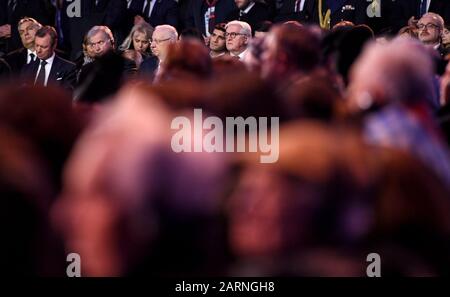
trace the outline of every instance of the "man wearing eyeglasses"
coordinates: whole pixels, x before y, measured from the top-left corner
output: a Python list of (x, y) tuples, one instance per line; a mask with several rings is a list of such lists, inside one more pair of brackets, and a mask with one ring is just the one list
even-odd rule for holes
[(392, 1), (392, 12), (391, 16), (394, 27), (394, 31), (396, 32), (400, 29), (408, 24), (408, 20), (413, 17), (417, 20), (427, 13), (432, 12), (436, 13), (444, 17), (446, 13), (450, 7), (448, 0), (409, 0), (395, 1), (389, 0)]
[(143, 61), (139, 69), (139, 73), (149, 77), (153, 80), (153, 76), (158, 74), (161, 64), (166, 59), (168, 49), (170, 44), (176, 42), (178, 38), (178, 32), (173, 26), (169, 25), (159, 25), (161, 26), (156, 26), (152, 36), (152, 40), (150, 45), (153, 56), (150, 57)]
[(434, 50), (436, 54), (435, 60), (438, 74), (442, 74), (445, 70), (446, 63), (444, 59), (445, 55), (449, 52), (441, 45), (441, 35), (444, 28), (444, 22), (443, 18), (439, 15), (434, 13), (427, 13), (421, 17), (417, 24), (418, 30), (418, 37), (420, 41), (428, 47)]
[(428, 46), (440, 51), (441, 45), (441, 35), (444, 28), (444, 21), (442, 17), (437, 14), (433, 13), (427, 13), (421, 17), (417, 24), (418, 30), (418, 37), (421, 42)]
[(251, 38), (251, 27), (248, 23), (240, 21), (232, 21), (227, 23), (225, 36), (226, 40), (226, 47), (232, 57), (235, 57), (240, 60), (244, 60), (243, 59), (246, 53), (249, 42)]

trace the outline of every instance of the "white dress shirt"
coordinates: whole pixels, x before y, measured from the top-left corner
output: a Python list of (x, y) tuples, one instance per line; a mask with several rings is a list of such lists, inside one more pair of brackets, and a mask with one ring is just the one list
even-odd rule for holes
[[(298, 12), (303, 11), (305, 3), (306, 0), (296, 0), (295, 3), (295, 8), (294, 6), (295, 12)], [(299, 1), (300, 3), (300, 10), (297, 10), (297, 8)]]
[(37, 58), (36, 53), (37, 52), (34, 52), (29, 49), (27, 49), (27, 63), (28, 65), (31, 61), (32, 63), (30, 54), (33, 54), (34, 56), (34, 60), (35, 62)]
[(255, 2), (251, 2), (243, 12), (245, 14), (247, 14), (250, 10), (255, 4)]
[(230, 52), (230, 56), (235, 57), (239, 57), (239, 60), (241, 60), (241, 62), (244, 58), (248, 50), (248, 46), (244, 51), (237, 55), (235, 55)]
[[(44, 61), (48, 62), (47, 63), (45, 66), (45, 81), (44, 86), (47, 86), (49, 76), (52, 66), (55, 57), (55, 53), (53, 53), (53, 55)], [(35, 80), (35, 82), (41, 69), (41, 60), (39, 60), (39, 65), (38, 69), (36, 73)]]

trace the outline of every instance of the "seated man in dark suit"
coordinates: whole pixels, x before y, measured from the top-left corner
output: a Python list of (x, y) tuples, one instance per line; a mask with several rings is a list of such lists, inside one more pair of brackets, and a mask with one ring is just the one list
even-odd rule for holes
[(169, 46), (172, 42), (173, 43), (177, 42), (178, 38), (178, 33), (175, 28), (169, 25), (161, 25), (156, 27), (153, 33), (152, 37), (151, 48), (153, 55), (148, 58), (142, 63), (139, 71), (141, 75), (152, 80), (158, 73), (160, 69), (160, 65), (165, 59), (167, 55)]
[[(396, 32), (403, 27), (408, 25), (408, 20), (412, 17), (418, 20), (425, 14), (429, 12), (433, 12), (438, 14), (443, 17), (446, 15), (446, 11), (450, 6), (447, 0), (404, 0), (400, 1), (394, 1), (392, 5), (392, 11), (391, 15), (393, 27), (394, 31)], [(445, 20), (448, 22), (449, 20)]]
[[(115, 53), (115, 40), (113, 35), (111, 31), (108, 27), (104, 26), (93, 26), (86, 35), (87, 45), (87, 49), (92, 53), (92, 57), (94, 61), (102, 57), (111, 52)], [(131, 60), (126, 59), (124, 66), (124, 68), (120, 70), (127, 74), (134, 74), (136, 71), (136, 64)], [(89, 71), (88, 69), (92, 68), (92, 63), (88, 63), (81, 68), (80, 79), (81, 81), (84, 75)]]
[(35, 39), (35, 45), (36, 55), (38, 59), (34, 62), (29, 64), (24, 67), (24, 74), (36, 85), (46, 86), (51, 85), (58, 85), (70, 91), (72, 90), (75, 83), (75, 64), (59, 57), (54, 53), (57, 45), (57, 34), (55, 29), (50, 26), (45, 26), (37, 31)]
[(427, 13), (421, 17), (417, 24), (418, 30), (418, 38), (428, 49), (429, 47), (431, 53), (434, 54), (434, 60), (436, 64), (436, 68), (437, 74), (442, 75), (445, 71), (447, 63), (445, 57), (449, 52), (442, 44), (442, 32), (444, 29), (444, 19), (439, 15), (431, 12)]
[(78, 81), (73, 100), (93, 103), (101, 101), (113, 94), (118, 90), (125, 79), (136, 74), (136, 63), (132, 60), (124, 58), (120, 53), (115, 51), (115, 42), (114, 37), (110, 29), (105, 26), (93, 26), (86, 35), (86, 42), (87, 48), (93, 61), (82, 66), (78, 76)]
[(235, 5), (236, 3), (237, 8), (230, 13), (227, 18), (227, 22), (234, 20), (244, 21), (250, 25), (253, 31), (257, 28), (260, 27), (261, 23), (267, 20), (270, 20), (270, 10), (267, 5), (260, 2), (256, 2), (253, 0), (235, 0)]
[(9, 65), (13, 74), (17, 74), (21, 73), (23, 66), (36, 61), (35, 42), (35, 35), (38, 30), (43, 26), (32, 18), (25, 17), (19, 21), (18, 28), (19, 33), (23, 47), (16, 50), (12, 52), (5, 56), (5, 59)]
[(0, 9), (4, 9), (6, 4), (6, 9), (5, 14), (7, 19), (7, 23), (11, 26), (10, 28), (11, 32), (11, 36), (8, 41), (8, 51), (12, 51), (21, 47), (20, 36), (17, 27), (19, 20), (27, 16), (35, 19), (42, 24), (48, 25), (52, 25), (54, 22), (54, 16), (55, 10), (51, 3), (51, 0), (0, 0)]
[(134, 23), (135, 25), (144, 21), (155, 27), (159, 25), (168, 24), (175, 27), (178, 27), (178, 6), (176, 1), (172, 0), (132, 0), (129, 6), (129, 11), (134, 19)]
[(113, 33), (115, 39), (119, 45), (128, 34), (132, 26), (125, 25), (127, 1), (123, 0), (84, 0), (80, 2), (81, 6), (80, 11), (81, 17), (71, 16), (67, 14), (69, 6), (75, 2), (63, 1), (60, 9), (61, 15), (61, 30), (64, 36), (64, 46), (70, 53), (70, 60), (77, 60), (82, 54), (82, 47), (83, 39), (87, 32), (94, 26), (98, 26), (102, 25), (107, 26)]

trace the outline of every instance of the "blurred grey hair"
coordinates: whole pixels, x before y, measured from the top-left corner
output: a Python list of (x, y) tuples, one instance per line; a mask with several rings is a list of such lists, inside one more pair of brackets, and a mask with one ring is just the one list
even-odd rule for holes
[(247, 23), (242, 21), (240, 21), (234, 20), (236, 21), (231, 21), (227, 23), (226, 28), (226, 29), (231, 25), (237, 25), (241, 27), (240, 33), (246, 35), (247, 37), (251, 37), (252, 35), (252, 30), (251, 26)]
[(19, 28), (19, 26), (26, 22), (31, 22), (33, 23), (33, 27), (36, 29), (38, 29), (42, 28), (42, 24), (41, 24), (36, 20), (33, 18), (29, 17), (25, 17), (19, 20), (18, 24), (17, 28)]
[(91, 38), (95, 35), (100, 32), (103, 32), (108, 39), (112, 42), (113, 46), (115, 45), (114, 37), (110, 29), (106, 26), (95, 26), (91, 28), (86, 35), (88, 43), (90, 39)]
[(171, 40), (174, 41), (178, 40), (178, 33), (174, 26), (168, 25), (158, 25), (160, 26), (156, 26), (154, 31), (164, 30), (169, 32)]
[(363, 81), (368, 93), (377, 88), (384, 89), (384, 98), (390, 102), (399, 102), (408, 104), (410, 102), (419, 100), (432, 101), (436, 95), (433, 82), (434, 72), (434, 67), (432, 55), (426, 47), (418, 41), (408, 38), (401, 38), (397, 37), (387, 44), (381, 44), (373, 43), (367, 46), (353, 67), (352, 72), (352, 79), (356, 81)]
[[(139, 24), (134, 26), (133, 27), (128, 35), (123, 42), (119, 47), (120, 52), (121, 51), (129, 50), (132, 44), (133, 38), (135, 32), (143, 33), (147, 36), (146, 37), (150, 44), (151, 39), (154, 29), (150, 24), (144, 22), (144, 23)], [(150, 45), (148, 49), (148, 50), (150, 54)]]

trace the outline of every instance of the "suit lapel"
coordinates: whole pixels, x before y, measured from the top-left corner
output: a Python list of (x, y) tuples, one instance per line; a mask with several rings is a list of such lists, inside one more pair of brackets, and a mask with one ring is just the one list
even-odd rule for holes
[(433, 12), (442, 13), (443, 9), (443, 5), (444, 5), (443, 1), (435, 0), (431, 0), (428, 12)]
[[(311, 15), (314, 11), (315, 5), (315, 1), (317, 0), (306, 0), (305, 4), (304, 5), (304, 11), (306, 11), (310, 13)], [(294, 1), (294, 9), (295, 7), (295, 0)]]
[(150, 18), (152, 18), (157, 14), (157, 10), (160, 9), (160, 5), (162, 5), (161, 0), (153, 0), (151, 1), (156, 1), (153, 7), (151, 14), (150, 13)]
[(51, 67), (48, 79), (48, 84), (55, 82), (57, 77), (56, 78), (59, 67), (59, 60), (57, 56), (55, 54), (55, 57), (51, 66)]
[(130, 6), (130, 9), (134, 9), (132, 10), (139, 12), (140, 14), (142, 13), (144, 8), (145, 0), (133, 0)]
[(22, 67), (27, 64), (28, 56), (28, 52), (26, 48), (23, 48), (20, 54), (20, 58), (19, 56), (20, 61), (18, 63), (20, 67)]
[(28, 79), (33, 82), (37, 75), (37, 71), (39, 67), (39, 63), (37, 59), (36, 61), (29, 64), (25, 64), (21, 71), (22, 71), (22, 75), (27, 79)]

